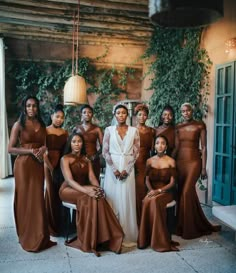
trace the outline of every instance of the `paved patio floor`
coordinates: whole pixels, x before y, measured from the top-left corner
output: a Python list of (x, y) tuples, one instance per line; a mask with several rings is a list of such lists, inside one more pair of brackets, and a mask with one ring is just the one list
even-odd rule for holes
[[(94, 254), (84, 253), (75, 249), (69, 248), (64, 245), (64, 238), (51, 238), (59, 243), (57, 246), (39, 253), (29, 253), (22, 250), (17, 240), (13, 215), (13, 202), (14, 178), (0, 180), (0, 273), (101, 273), (137, 273), (135, 272), (147, 273), (157, 272), (166, 273), (236, 273), (236, 243), (234, 240), (234, 232), (228, 228), (223, 226), (222, 232), (192, 240), (185, 240), (173, 235), (173, 239), (180, 242), (180, 252), (158, 253), (149, 248), (145, 250), (140, 250), (136, 248), (126, 248), (122, 249), (122, 254), (118, 255), (110, 252), (103, 252), (101, 257), (97, 258)], [(204, 206), (205, 213), (212, 222), (217, 223), (211, 214), (211, 208)]]

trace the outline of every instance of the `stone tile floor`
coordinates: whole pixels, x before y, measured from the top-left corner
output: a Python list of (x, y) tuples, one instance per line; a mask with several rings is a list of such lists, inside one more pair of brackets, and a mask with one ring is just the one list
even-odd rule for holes
[[(158, 253), (149, 248), (145, 250), (140, 250), (136, 248), (124, 248), (119, 256), (110, 252), (103, 252), (101, 257), (97, 258), (94, 254), (84, 253), (78, 250), (66, 247), (64, 244), (64, 238), (51, 238), (59, 243), (57, 246), (39, 253), (29, 253), (24, 251), (17, 242), (17, 238), (13, 215), (13, 202), (14, 178), (0, 180), (0, 273), (85, 273), (134, 273), (138, 272), (147, 273), (155, 272), (168, 273), (229, 273), (236, 273), (236, 243), (234, 240), (234, 232), (228, 228), (223, 226), (222, 232), (192, 240), (185, 240), (173, 235), (173, 239), (180, 242), (180, 252)], [(211, 208), (204, 206), (205, 213), (212, 222), (217, 223), (216, 219), (211, 215)]]

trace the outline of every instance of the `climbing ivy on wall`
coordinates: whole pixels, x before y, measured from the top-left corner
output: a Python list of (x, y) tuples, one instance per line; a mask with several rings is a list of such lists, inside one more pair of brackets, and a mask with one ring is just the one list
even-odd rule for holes
[[(17, 108), (19, 108), (22, 100), (26, 95), (34, 95), (40, 100), (42, 116), (47, 125), (51, 114), (56, 104), (63, 103), (63, 92), (62, 92), (65, 82), (71, 75), (71, 61), (67, 61), (63, 64), (32, 62), (13, 62), (8, 66), (7, 77), (13, 82), (14, 94), (14, 100), (13, 102)], [(88, 94), (94, 93), (97, 97), (94, 106), (94, 116), (99, 126), (104, 128), (109, 125), (112, 119), (112, 106), (122, 93), (126, 93), (126, 88), (128, 77), (134, 77), (135, 69), (125, 68), (122, 70), (118, 70), (114, 68), (104, 69), (98, 69), (92, 64), (92, 60), (88, 58), (80, 58), (78, 65), (78, 74), (85, 78), (88, 88)], [(71, 130), (74, 126), (80, 122), (80, 115), (79, 106), (66, 106), (64, 107), (66, 118), (64, 126), (66, 129)]]
[(164, 106), (167, 104), (171, 105), (174, 109), (176, 114), (176, 121), (179, 122), (181, 120), (180, 109), (181, 104), (185, 102), (189, 102), (195, 107), (194, 112), (195, 118), (200, 119), (207, 114), (207, 104), (209, 92), (209, 71), (212, 64), (205, 49), (200, 47), (202, 29), (170, 29), (155, 27), (149, 46), (143, 57), (145, 59), (150, 63), (150, 58), (152, 58), (151, 64), (147, 76), (152, 77), (151, 81), (150, 90), (155, 90), (150, 100), (150, 117), (152, 125), (157, 125), (158, 123), (160, 114)]

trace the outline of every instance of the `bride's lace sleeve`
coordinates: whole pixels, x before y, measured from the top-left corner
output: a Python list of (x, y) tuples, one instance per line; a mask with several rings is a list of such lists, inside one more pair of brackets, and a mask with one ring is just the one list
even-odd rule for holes
[(108, 128), (106, 128), (105, 131), (103, 139), (102, 152), (102, 154), (107, 164), (112, 168), (112, 169), (114, 173), (117, 169), (114, 165), (109, 151), (110, 141), (110, 133)]
[(126, 170), (126, 171), (129, 175), (139, 155), (140, 145), (140, 139), (138, 130), (136, 130), (134, 138), (133, 149), (133, 158), (128, 162)]

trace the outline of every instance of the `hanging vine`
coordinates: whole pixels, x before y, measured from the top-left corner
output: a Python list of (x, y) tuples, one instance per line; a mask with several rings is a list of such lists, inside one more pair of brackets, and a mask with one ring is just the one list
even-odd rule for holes
[(172, 105), (176, 113), (176, 122), (180, 121), (181, 119), (179, 108), (182, 103), (189, 102), (194, 106), (194, 114), (196, 119), (200, 119), (207, 115), (207, 105), (209, 93), (209, 71), (212, 64), (206, 50), (200, 47), (200, 44), (202, 29), (169, 29), (156, 27), (152, 36), (149, 46), (144, 55), (143, 58), (149, 61), (151, 57), (156, 59), (151, 64), (147, 76), (152, 75), (150, 90), (155, 90), (150, 100), (150, 116), (152, 125), (157, 125), (161, 111), (166, 104)]
[[(25, 96), (29, 94), (35, 95), (41, 102), (41, 107), (44, 121), (47, 122), (56, 104), (63, 102), (62, 92), (65, 82), (71, 75), (71, 63), (68, 59), (63, 65), (52, 63), (48, 64), (36, 62), (13, 62), (8, 67), (7, 75), (15, 84), (15, 94), (13, 103), (18, 107)], [(128, 77), (134, 77), (135, 69), (125, 68), (122, 70), (118, 70), (114, 68), (108, 69), (98, 69), (92, 64), (92, 60), (88, 58), (80, 58), (78, 64), (78, 74), (84, 77), (88, 86), (88, 94), (95, 93), (97, 96), (94, 106), (94, 116), (100, 126), (104, 128), (109, 125), (112, 119), (112, 106), (122, 93), (126, 93), (126, 88)], [(71, 106), (66, 106), (64, 107), (66, 118), (64, 127), (69, 130), (73, 128), (80, 120), (80, 116), (79, 107)]]

